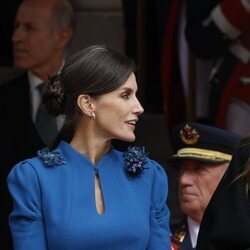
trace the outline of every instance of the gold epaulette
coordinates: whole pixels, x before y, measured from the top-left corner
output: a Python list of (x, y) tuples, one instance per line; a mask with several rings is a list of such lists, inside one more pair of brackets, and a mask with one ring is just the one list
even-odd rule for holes
[(187, 227), (186, 225), (182, 225), (181, 228), (176, 231), (175, 232), (172, 237), (172, 241), (178, 245), (179, 245), (184, 241), (187, 231)]

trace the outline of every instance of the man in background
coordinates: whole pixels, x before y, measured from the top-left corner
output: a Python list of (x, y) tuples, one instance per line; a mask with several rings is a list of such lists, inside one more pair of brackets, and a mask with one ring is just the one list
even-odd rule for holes
[(74, 29), (74, 11), (69, 1), (65, 0), (23, 0), (19, 7), (15, 18), (14, 27), (14, 31), (12, 36), (13, 52), (13, 62), (14, 66), (23, 71), (20, 75), (9, 83), (3, 83), (0, 87), (0, 107), (1, 121), (0, 125), (1, 151), (0, 163), (1, 171), (1, 216), (4, 216), (1, 220), (1, 235), (6, 243), (6, 249), (12, 249), (10, 233), (8, 227), (8, 216), (12, 206), (8, 191), (6, 185), (6, 178), (15, 163), (24, 159), (35, 155), (37, 150), (45, 146), (52, 147), (56, 141), (62, 128), (64, 121), (63, 117), (54, 118), (48, 116), (42, 102), (42, 95), (43, 83), (47, 80), (49, 76), (58, 73), (63, 65), (72, 37)]
[(250, 131), (250, 37), (250, 32), (249, 28), (250, 16), (250, 2), (246, 0), (212, 0), (214, 1), (206, 0), (202, 1), (196, 0), (189, 0), (184, 2), (186, 3), (186, 21), (185, 36), (190, 49), (195, 56), (202, 60), (213, 60), (213, 66), (207, 82), (209, 85), (209, 117), (208, 121), (210, 125), (216, 126), (238, 134), (243, 137), (248, 135)]
[(172, 238), (172, 246), (174, 249), (187, 250), (195, 249), (200, 225), (202, 218), (204, 212), (216, 188), (227, 169), (232, 158), (233, 153), (240, 140), (239, 136), (227, 131), (210, 126), (197, 123), (183, 123), (176, 126), (172, 131), (172, 138), (176, 153), (169, 159), (168, 164), (179, 169), (179, 181), (178, 183), (179, 201), (181, 209), (186, 216), (186, 218), (180, 224), (171, 226)]

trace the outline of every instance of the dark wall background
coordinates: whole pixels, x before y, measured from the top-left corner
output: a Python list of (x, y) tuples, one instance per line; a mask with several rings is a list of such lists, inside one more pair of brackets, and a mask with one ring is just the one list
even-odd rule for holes
[(16, 11), (18, 6), (21, 1), (19, 0), (12, 0), (8, 1), (1, 1), (0, 6), (0, 32), (1, 36), (0, 49), (0, 66), (11, 66), (12, 64), (12, 58), (11, 49), (12, 51), (11, 44), (11, 37), (13, 30), (13, 23)]

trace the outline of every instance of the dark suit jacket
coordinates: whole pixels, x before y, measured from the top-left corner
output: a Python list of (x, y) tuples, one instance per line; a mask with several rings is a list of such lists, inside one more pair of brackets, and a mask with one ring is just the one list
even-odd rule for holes
[[(1, 242), (7, 242), (7, 250), (12, 249), (10, 234), (8, 226), (8, 216), (12, 206), (12, 200), (9, 194), (6, 183), (6, 179), (11, 169), (17, 162), (36, 155), (37, 150), (42, 148), (45, 146), (37, 132), (32, 119), (31, 105), (30, 101), (28, 76), (26, 72), (25, 72), (13, 80), (0, 86), (0, 111), (1, 117), (0, 126), (0, 136), (1, 144), (0, 148), (1, 152), (0, 160), (1, 206), (1, 224), (1, 232), (0, 234), (2, 238)], [(60, 134), (58, 140), (62, 139), (69, 140), (66, 136)]]
[(210, 202), (204, 214), (200, 227), (196, 250), (250, 250), (250, 194), (246, 195), (246, 184), (245, 180), (241, 179), (234, 181), (237, 176), (241, 173), (245, 164), (250, 156), (250, 145), (249, 143), (244, 147), (240, 147), (234, 155), (227, 172), (223, 177)]

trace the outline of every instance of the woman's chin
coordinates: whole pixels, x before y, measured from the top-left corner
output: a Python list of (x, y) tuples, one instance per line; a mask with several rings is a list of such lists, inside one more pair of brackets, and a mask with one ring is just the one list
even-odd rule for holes
[(125, 137), (124, 136), (120, 138), (117, 139), (127, 142), (134, 142), (136, 138), (134, 134), (133, 136), (129, 136)]

